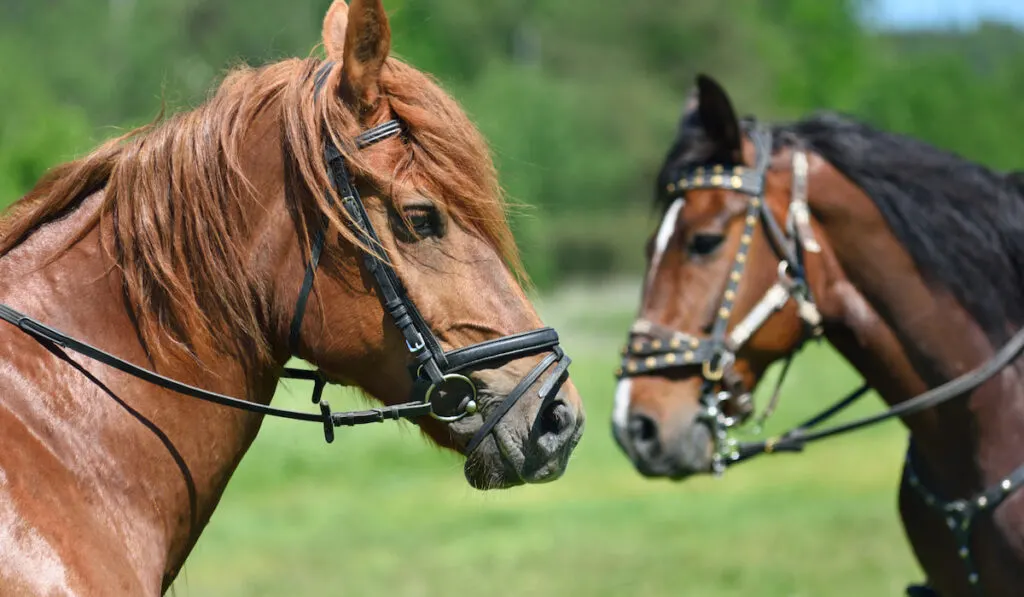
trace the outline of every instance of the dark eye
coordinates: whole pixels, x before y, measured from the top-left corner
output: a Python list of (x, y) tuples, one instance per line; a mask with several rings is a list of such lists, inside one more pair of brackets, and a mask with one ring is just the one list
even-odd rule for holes
[(693, 255), (704, 256), (711, 254), (721, 245), (724, 240), (724, 235), (718, 234), (704, 234), (698, 233), (693, 236), (688, 247), (688, 252)]
[(442, 217), (439, 211), (432, 206), (411, 206), (403, 209), (404, 222), (400, 217), (396, 227), (403, 241), (412, 242), (427, 238), (439, 237), (443, 235)]

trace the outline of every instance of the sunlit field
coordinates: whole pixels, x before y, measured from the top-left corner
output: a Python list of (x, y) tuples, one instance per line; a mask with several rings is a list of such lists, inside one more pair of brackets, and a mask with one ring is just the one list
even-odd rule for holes
[[(179, 597), (374, 595), (393, 597), (468, 595), (531, 597), (575, 595), (599, 596), (816, 597), (901, 595), (904, 585), (921, 577), (904, 540), (895, 507), (895, 491), (906, 436), (897, 423), (813, 446), (805, 454), (764, 458), (737, 468), (721, 479), (703, 478), (677, 483), (644, 480), (614, 446), (609, 424), (618, 347), (635, 309), (634, 284), (613, 287), (572, 289), (538, 301), (546, 322), (557, 327), (574, 362), (571, 373), (586, 402), (588, 421), (586, 433), (564, 478), (552, 484), (490, 493), (475, 492), (464, 482), (460, 459), (431, 447), (410, 423), (341, 430), (334, 444), (325, 445), (317, 427), (269, 419), (243, 462), (174, 588)], [(801, 418), (858, 384), (858, 376), (826, 347), (809, 346), (793, 366), (774, 428)], [(282, 388), (278, 404), (308, 408), (304, 385)], [(361, 400), (331, 396), (332, 406), (361, 406)], [(873, 396), (855, 412), (881, 407)]]

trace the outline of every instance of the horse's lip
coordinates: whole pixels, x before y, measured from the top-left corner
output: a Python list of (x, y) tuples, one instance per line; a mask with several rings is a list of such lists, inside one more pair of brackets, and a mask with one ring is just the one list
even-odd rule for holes
[(509, 468), (515, 473), (518, 484), (528, 483), (523, 474), (526, 460), (523, 450), (512, 441), (508, 431), (499, 424), (493, 431), (500, 459)]

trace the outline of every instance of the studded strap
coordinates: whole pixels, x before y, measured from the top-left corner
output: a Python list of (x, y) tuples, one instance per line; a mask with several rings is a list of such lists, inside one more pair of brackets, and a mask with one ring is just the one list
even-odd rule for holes
[(1024, 465), (1020, 466), (1007, 476), (975, 496), (966, 499), (944, 500), (925, 486), (914, 470), (912, 457), (913, 444), (907, 450), (904, 469), (904, 477), (907, 484), (920, 495), (925, 504), (944, 516), (945, 522), (956, 542), (958, 555), (964, 564), (969, 583), (975, 595), (982, 595), (979, 572), (970, 545), (973, 525), (978, 515), (995, 509), (1009, 496), (1024, 485)]

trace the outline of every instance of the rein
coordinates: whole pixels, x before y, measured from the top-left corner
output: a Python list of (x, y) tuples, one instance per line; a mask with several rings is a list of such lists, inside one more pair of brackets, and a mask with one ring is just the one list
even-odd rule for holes
[[(190, 397), (232, 408), (278, 418), (322, 423), (326, 443), (334, 442), (335, 428), (427, 416), (446, 422), (456, 421), (479, 412), (476, 384), (463, 373), (533, 355), (548, 353), (499, 404), (492, 408), (464, 450), (467, 456), (480, 445), (499, 421), (544, 373), (550, 366), (554, 368), (539, 390), (539, 397), (545, 402), (556, 394), (564, 381), (571, 359), (560, 349), (557, 331), (548, 327), (503, 337), (446, 352), (420, 314), (392, 266), (375, 253), (363, 250), (364, 265), (377, 282), (381, 303), (403, 335), (408, 349), (415, 361), (411, 371), (414, 383), (411, 400), (405, 403), (359, 411), (333, 412), (321, 393), (329, 381), (322, 371), (284, 367), (281, 377), (313, 381), (312, 402), (320, 407), (319, 413), (281, 409), (212, 392), (175, 380), (134, 364), (61, 332), (6, 305), (0, 303), (0, 318), (47, 346), (74, 352), (151, 384)], [(325, 133), (323, 155), (334, 189), (351, 221), (352, 231), (366, 247), (382, 246), (349, 173), (343, 154)], [(321, 224), (314, 238), (303, 282), (299, 292), (289, 335), (290, 351), (294, 354), (299, 341), (302, 322), (326, 239), (328, 224), (326, 214), (321, 214)], [(356, 148), (361, 149), (403, 133), (398, 120), (390, 120), (355, 137)], [(333, 62), (325, 62), (315, 77), (315, 93), (319, 95)]]
[[(772, 148), (771, 132), (756, 122), (751, 132), (757, 156), (754, 172), (738, 167), (713, 166), (709, 177), (707, 169), (698, 167), (667, 187), (669, 194), (682, 198), (689, 189), (725, 189), (750, 196), (739, 248), (710, 338), (700, 338), (641, 319), (630, 329), (630, 342), (623, 350), (622, 368), (615, 374), (620, 379), (654, 372), (699, 366), (703, 381), (699, 419), (710, 427), (715, 444), (712, 471), (719, 476), (729, 467), (766, 453), (800, 452), (809, 444), (931, 409), (967, 394), (984, 384), (1024, 353), (1024, 329), (1018, 330), (993, 356), (969, 372), (878, 413), (825, 428), (818, 428), (866, 395), (870, 387), (867, 382), (827, 408), (784, 433), (760, 441), (740, 442), (729, 433), (746, 419), (726, 416), (722, 404), (735, 399), (729, 391), (719, 391), (739, 350), (766, 321), (792, 299), (805, 326), (804, 340), (821, 335), (821, 317), (813, 301), (805, 276), (803, 253), (821, 251), (811, 229), (807, 196), (808, 163), (805, 151), (793, 150), (793, 184), (785, 233), (764, 203), (764, 183)], [(942, 515), (954, 539), (974, 595), (981, 595), (979, 572), (971, 553), (970, 536), (977, 515), (994, 509), (1016, 490), (1024, 487), (1024, 464), (992, 486), (968, 499), (942, 500), (925, 486), (913, 469), (913, 445), (911, 441), (904, 467), (904, 480), (928, 506)], [(754, 227), (760, 221), (779, 260), (779, 280), (743, 320), (726, 333), (737, 289), (744, 272)], [(800, 345), (789, 354), (767, 409), (758, 420), (761, 424), (773, 412), (788, 368)]]

